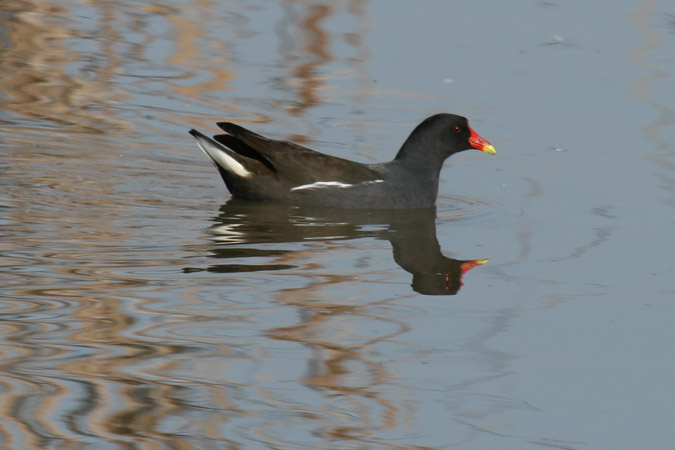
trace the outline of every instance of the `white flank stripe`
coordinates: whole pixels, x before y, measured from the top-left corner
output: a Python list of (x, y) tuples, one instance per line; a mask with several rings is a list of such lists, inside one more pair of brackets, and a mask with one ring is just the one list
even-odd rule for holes
[[(297, 186), (290, 189), (290, 191), (331, 187), (342, 188), (349, 188), (354, 186), (353, 184), (345, 183), (337, 181), (321, 181), (313, 183), (304, 185)], [(372, 180), (359, 183), (359, 185), (364, 185), (384, 182), (384, 180)]]
[(246, 178), (252, 175), (244, 166), (226, 153), (226, 151), (221, 148), (217, 147), (210, 142), (202, 139), (197, 138), (197, 142), (202, 151), (208, 155), (216, 164), (238, 176)]
[(337, 181), (320, 181), (314, 183), (303, 185), (297, 186), (290, 189), (292, 191), (308, 189), (323, 188), (327, 187), (348, 188), (353, 186), (352, 184), (344, 183)]

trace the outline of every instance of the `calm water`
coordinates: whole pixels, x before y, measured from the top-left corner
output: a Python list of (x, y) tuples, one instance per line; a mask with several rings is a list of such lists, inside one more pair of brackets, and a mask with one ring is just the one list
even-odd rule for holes
[[(354, 449), (426, 448), (499, 449), (673, 449), (675, 309), (675, 94), (675, 8), (667, 1), (569, 1), (463, 2), (343, 1), (101, 2), (6, 0), (0, 16), (0, 443), (6, 449)], [(192, 127), (212, 132), (215, 120), (233, 120), (269, 136), (292, 139), (328, 153), (366, 162), (387, 161), (419, 120), (440, 111), (461, 113), (499, 150), (495, 157), (467, 151), (445, 163), (436, 213), (352, 212), (251, 205), (231, 201), (218, 175), (187, 133)]]

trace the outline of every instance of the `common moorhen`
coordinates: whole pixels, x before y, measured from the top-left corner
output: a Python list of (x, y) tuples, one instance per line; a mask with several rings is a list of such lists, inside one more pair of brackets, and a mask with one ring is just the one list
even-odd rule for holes
[(232, 123), (221, 122), (217, 125), (227, 133), (210, 138), (193, 129), (189, 132), (217, 167), (227, 187), (234, 197), (254, 201), (345, 208), (418, 208), (434, 206), (437, 198), (440, 171), (446, 158), (457, 152), (473, 148), (491, 154), (496, 154), (495, 147), (481, 137), (470, 127), (466, 118), (451, 114), (436, 114), (424, 120), (413, 130), (392, 161), (378, 164), (364, 164), (317, 152), (292, 142), (269, 139)]

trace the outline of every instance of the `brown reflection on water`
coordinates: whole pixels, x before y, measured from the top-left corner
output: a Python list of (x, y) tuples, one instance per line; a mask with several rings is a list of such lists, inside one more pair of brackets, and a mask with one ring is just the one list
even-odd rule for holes
[[(34, 0), (11, 0), (2, 2), (0, 60), (0, 95), (6, 115), (3, 120), (14, 125), (13, 130), (17, 130), (16, 123), (41, 130), (57, 128), (71, 133), (94, 134), (128, 133), (136, 128), (135, 119), (159, 112), (168, 120), (185, 127), (203, 124), (195, 114), (186, 114), (181, 110), (143, 103), (138, 94), (148, 95), (155, 91), (158, 99), (166, 97), (180, 101), (180, 106), (184, 107), (186, 99), (191, 102), (212, 107), (214, 112), (229, 110), (241, 118), (253, 117), (255, 122), (263, 121), (264, 116), (218, 100), (213, 94), (227, 91), (229, 84), (236, 76), (227, 52), (227, 38), (206, 38), (208, 32), (203, 23), (186, 16), (185, 11), (201, 4), (206, 12), (212, 5), (207, 1), (196, 1), (188, 5), (169, 7), (109, 2), (96, 2), (85, 5), (74, 5), (67, 2), (46, 2)], [(157, 57), (158, 43), (162, 38), (152, 26), (158, 23), (168, 25), (173, 51), (162, 60)], [(208, 41), (211, 49), (220, 48), (218, 59), (205, 63), (203, 41)], [(160, 79), (170, 82), (159, 86)], [(216, 25), (208, 20), (205, 25)]]
[[(3, 198), (0, 259), (3, 271), (0, 287), (0, 335), (2, 339), (0, 371), (0, 383), (5, 389), (0, 401), (0, 441), (11, 444), (6, 448), (77, 448), (75, 443), (107, 441), (130, 446), (139, 440), (138, 434), (155, 441), (176, 439), (159, 430), (158, 424), (180, 408), (173, 399), (178, 388), (162, 379), (150, 380), (136, 367), (155, 364), (162, 367), (186, 349), (179, 344), (143, 337), (145, 308), (149, 308), (163, 292), (161, 280), (153, 271), (171, 265), (173, 256), (159, 236), (164, 209), (152, 207), (160, 204), (167, 209), (168, 219), (175, 223), (177, 219), (169, 201), (162, 201), (159, 189), (150, 196), (143, 188), (142, 177), (119, 168), (119, 148), (98, 144), (96, 158), (88, 157), (90, 150), (77, 139), (70, 139), (67, 145), (60, 143), (30, 151), (10, 147), (5, 161), (9, 166), (2, 177)], [(125, 185), (137, 186), (130, 193)], [(172, 320), (166, 320), (163, 326), (172, 326)]]
[[(127, 337), (129, 329), (133, 329), (134, 317), (120, 312), (114, 299), (100, 299), (91, 302), (79, 310), (77, 316), (85, 323), (93, 325), (71, 335), (70, 340), (99, 350), (96, 356), (64, 363), (60, 368), (63, 372), (86, 381), (90, 401), (83, 404), (78, 414), (87, 418), (87, 427), (96, 435), (109, 437), (111, 441), (142, 436), (155, 442), (177, 443), (169, 433), (162, 433), (160, 425), (163, 419), (180, 410), (181, 405), (173, 400), (178, 388), (160, 380), (151, 381), (128, 372), (130, 368), (140, 364), (145, 365), (154, 361), (162, 367), (182, 352), (181, 347), (156, 341), (145, 343), (136, 337)], [(94, 323), (91, 318), (99, 318)]]
[[(319, 391), (326, 397), (345, 397), (351, 406), (351, 412), (359, 417), (358, 424), (320, 427), (320, 433), (326, 439), (350, 442), (372, 443), (377, 430), (391, 430), (399, 426), (406, 415), (400, 409), (413, 410), (414, 406), (411, 401), (390, 399), (381, 393), (382, 386), (392, 382), (391, 375), (385, 366), (368, 357), (368, 352), (380, 343), (384, 343), (408, 332), (410, 328), (405, 322), (363, 312), (364, 306), (342, 305), (321, 300), (321, 288), (329, 284), (350, 281), (341, 277), (331, 277), (305, 288), (290, 290), (277, 296), (279, 300), (288, 306), (296, 307), (305, 311), (302, 324), (290, 327), (281, 327), (269, 330), (266, 335), (273, 339), (295, 342), (311, 348), (311, 357), (307, 364), (311, 369), (301, 382)], [(392, 325), (396, 331), (376, 337), (361, 336), (349, 324), (359, 318), (368, 323), (377, 322)], [(348, 381), (355, 376), (359, 372), (358, 383)], [(377, 308), (378, 303), (369, 303), (368, 308)]]
[[(0, 439), (11, 448), (77, 448), (77, 443), (92, 442), (100, 444), (104, 441), (122, 446), (136, 446), (143, 442), (180, 448), (185, 440), (174, 429), (162, 427), (164, 422), (187, 413), (193, 400), (184, 394), (184, 386), (201, 386), (201, 382), (172, 376), (178, 366), (187, 364), (200, 340), (196, 337), (194, 345), (177, 336), (159, 339), (153, 334), (158, 328), (168, 332), (189, 322), (191, 327), (199, 326), (200, 316), (180, 314), (177, 309), (165, 316), (153, 309), (162, 290), (152, 286), (152, 279), (135, 279), (119, 274), (111, 262), (88, 261), (90, 253), (83, 250), (62, 255), (56, 262), (62, 267), (51, 280), (35, 276), (32, 284), (45, 287), (2, 289), (0, 298), (5, 299), (10, 292), (15, 302), (3, 302), (0, 335), (3, 339), (0, 384), (4, 390), (0, 400)], [(132, 264), (133, 251), (121, 256), (117, 269), (126, 272)], [(226, 442), (215, 427), (204, 427), (199, 433)], [(210, 357), (227, 358), (227, 352), (211, 351)]]
[[(168, 122), (185, 127), (209, 125), (214, 119), (232, 119), (244, 123), (267, 122), (275, 112), (259, 108), (253, 110), (226, 96), (234, 81), (243, 74), (237, 73), (238, 62), (234, 57), (252, 49), (239, 50), (235, 40), (250, 31), (236, 21), (221, 23), (222, 11), (245, 17), (235, 5), (221, 9), (221, 16), (209, 15), (214, 5), (204, 0), (197, 0), (187, 5), (168, 6), (119, 4), (109, 2), (75, 5), (64, 2), (47, 3), (35, 0), (11, 0), (3, 3), (0, 25), (2, 44), (0, 48), (0, 93), (7, 122), (31, 126), (65, 129), (70, 132), (94, 134), (132, 131), (145, 116), (159, 114)], [(310, 109), (328, 101), (325, 84), (327, 78), (350, 76), (332, 71), (328, 66), (334, 59), (331, 46), (343, 38), (354, 50), (357, 56), (345, 62), (353, 67), (347, 72), (356, 72), (359, 86), (354, 95), (358, 105), (372, 92), (364, 63), (368, 56), (362, 34), (368, 31), (365, 25), (344, 35), (328, 31), (325, 23), (335, 15), (335, 6), (325, 2), (282, 2), (284, 15), (276, 23), (282, 69), (288, 75), (281, 81), (268, 77), (265, 81), (276, 85), (292, 97), (284, 105), (267, 102), (277, 109), (276, 114), (305, 115)], [(152, 27), (159, 23), (167, 28), (172, 52), (159, 58), (164, 49), (157, 45), (161, 38)], [(365, 23), (365, 2), (353, 1), (346, 6), (347, 13), (361, 23)], [(167, 106), (157, 107), (138, 98), (138, 94), (168, 98)], [(208, 117), (184, 107), (186, 103), (210, 109)], [(223, 34), (214, 35), (211, 31), (216, 27), (223, 29)], [(295, 139), (306, 140), (306, 136), (298, 135)]]
[(97, 8), (100, 16), (96, 24), (99, 41), (93, 40), (98, 36), (91, 36), (91, 43), (98, 42), (97, 53), (101, 56), (95, 60), (86, 60), (72, 44), (83, 37), (82, 32), (71, 27), (67, 19), (74, 12), (67, 7), (32, 0), (3, 1), (0, 28), (4, 30), (4, 45), (0, 46), (0, 90), (7, 98), (3, 99), (3, 109), (18, 116), (68, 127), (71, 132), (101, 133), (110, 127), (122, 130), (130, 128), (128, 122), (111, 110), (101, 110), (104, 104), (125, 99), (125, 94), (111, 79), (111, 75), (119, 71), (122, 63), (121, 56), (114, 49), (113, 43), (120, 40), (119, 31), (112, 25), (115, 21), (114, 4), (101, 2)]
[(632, 93), (633, 97), (655, 109), (658, 113), (657, 119), (643, 126), (641, 130), (646, 139), (654, 143), (659, 152), (647, 155), (647, 159), (660, 169), (659, 174), (662, 181), (662, 188), (668, 204), (675, 206), (675, 155), (672, 143), (663, 138), (661, 129), (672, 127), (675, 122), (675, 111), (672, 107), (658, 99), (650, 92), (657, 83), (669, 77), (669, 73), (650, 57), (650, 54), (663, 49), (665, 44), (651, 23), (652, 17), (658, 13), (658, 2), (651, 0), (642, 0), (631, 16), (631, 20), (633, 24), (641, 34), (643, 42), (629, 53), (635, 64), (645, 70), (648, 75), (634, 81)]
[[(302, 424), (313, 430), (300, 441), (318, 436), (323, 444), (335, 439), (348, 443), (376, 442), (375, 431), (397, 429), (414, 408), (410, 400), (387, 396), (386, 389), (393, 375), (369, 353), (408, 332), (407, 320), (370, 310), (392, 306), (385, 302), (348, 304), (325, 293), (338, 286), (353, 286), (352, 276), (315, 274), (322, 266), (307, 264), (305, 259), (327, 251), (329, 243), (314, 253), (299, 251), (277, 255), (282, 265), (300, 267), (294, 274), (304, 285), (269, 294), (254, 283), (278, 278), (263, 273), (259, 277), (182, 274), (187, 259), (212, 248), (199, 248), (198, 237), (181, 237), (205, 227), (183, 199), (190, 195), (201, 199), (203, 191), (192, 192), (201, 169), (160, 162), (168, 154), (160, 144), (136, 142), (132, 136), (143, 110), (160, 111), (163, 127), (180, 122), (181, 129), (218, 118), (218, 111), (230, 111), (244, 121), (267, 121), (267, 116), (217, 100), (240, 74), (227, 48), (232, 36), (212, 38), (204, 23), (184, 13), (197, 5), (205, 17), (214, 5), (204, 0), (176, 6), (100, 2), (78, 3), (9, 0), (3, 3), (0, 19), (0, 95), (3, 101), (3, 127), (23, 129), (25, 138), (14, 138), (3, 157), (0, 262), (7, 269), (0, 287), (0, 441), (8, 448), (66, 448), (115, 446), (122, 448), (207, 448), (211, 445), (242, 448), (247, 440), (266, 443), (283, 440), (267, 430), (277, 416), (282, 423)], [(293, 80), (288, 90), (295, 103), (290, 112), (299, 117), (323, 101), (324, 67), (331, 62), (331, 35), (324, 28), (334, 9), (327, 4), (286, 3), (301, 10), (299, 21), (288, 26), (302, 40), (296, 56), (282, 55)], [(302, 364), (311, 368), (290, 383), (307, 404), (299, 414), (290, 401), (276, 400), (277, 389), (258, 380), (274, 379), (276, 357), (265, 348), (280, 343), (311, 351)], [(153, 92), (211, 107), (207, 115), (142, 104)], [(278, 306), (303, 315), (299, 325), (274, 325)], [(332, 400), (341, 397), (349, 405), (340, 413), (357, 419), (347, 422), (333, 418)], [(152, 54), (153, 45), (165, 38), (172, 49), (161, 61)], [(362, 2), (350, 3), (353, 16), (365, 14)], [(350, 45), (361, 46), (359, 33), (348, 36)], [(359, 250), (357, 245), (345, 243), (334, 247)], [(169, 30), (149, 26), (157, 20)], [(200, 46), (210, 38), (211, 51)], [(146, 90), (149, 80), (158, 86)]]
[(328, 33), (321, 28), (321, 22), (333, 13), (332, 7), (324, 4), (318, 5), (307, 5), (304, 13), (305, 17), (298, 23), (298, 28), (301, 33), (301, 37), (303, 48), (303, 61), (293, 68), (293, 76), (301, 82), (297, 92), (298, 102), (289, 110), (292, 115), (299, 115), (305, 110), (319, 103), (318, 92), (322, 84), (322, 77), (317, 73), (323, 65), (332, 59), (329, 49), (330, 42)]
[[(229, 42), (228, 38), (217, 38), (210, 34), (204, 25), (195, 22), (193, 17), (187, 16), (182, 8), (164, 8), (155, 5), (147, 8), (152, 12), (158, 10), (172, 26), (174, 50), (166, 59), (166, 63), (174, 67), (182, 68), (185, 72), (176, 80), (186, 79), (191, 81), (184, 83), (171, 83), (169, 89), (181, 98), (187, 98), (212, 108), (213, 115), (206, 118), (200, 115), (187, 114), (183, 111), (165, 111), (165, 117), (184, 128), (202, 126), (223, 114), (224, 110), (233, 114), (239, 123), (261, 123), (269, 120), (266, 114), (247, 110), (232, 103), (223, 102), (221, 98), (212, 94), (231, 91), (230, 83), (237, 77), (228, 47)], [(201, 0), (194, 2), (193, 8), (199, 7), (203, 11), (207, 11), (214, 6), (209, 1)], [(206, 50), (219, 49), (217, 58), (208, 58)], [(209, 75), (203, 82), (193, 76), (199, 73), (203, 76), (205, 71)], [(204, 41), (208, 42), (208, 47), (204, 49)], [(206, 23), (211, 24), (207, 17)]]

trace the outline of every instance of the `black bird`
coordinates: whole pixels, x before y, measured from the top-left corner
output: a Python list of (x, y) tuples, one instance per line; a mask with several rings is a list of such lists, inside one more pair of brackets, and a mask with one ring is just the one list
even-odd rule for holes
[(233, 197), (253, 201), (345, 208), (421, 208), (434, 206), (437, 198), (440, 172), (445, 159), (457, 152), (473, 148), (491, 154), (497, 153), (494, 147), (470, 127), (466, 118), (451, 114), (437, 114), (426, 119), (413, 130), (392, 161), (378, 164), (364, 164), (320, 153), (294, 143), (266, 138), (233, 123), (221, 122), (217, 125), (227, 133), (210, 138), (193, 129), (189, 132), (196, 139), (199, 146), (215, 164)]

